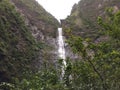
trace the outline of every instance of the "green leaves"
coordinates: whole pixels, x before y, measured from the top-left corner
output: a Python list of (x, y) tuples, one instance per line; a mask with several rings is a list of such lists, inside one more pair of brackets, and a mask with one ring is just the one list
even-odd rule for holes
[[(104, 34), (108, 34), (111, 38), (107, 41), (100, 42), (96, 44), (89, 40), (85, 40), (78, 36), (73, 36), (71, 33), (73, 32), (67, 32), (70, 34), (68, 42), (72, 49), (74, 53), (76, 53), (82, 57), (83, 58), (79, 61), (76, 61), (69, 65), (67, 69), (66, 70), (66, 75), (67, 75), (65, 80), (67, 80), (66, 84), (70, 84), (70, 87), (67, 87), (70, 89), (72, 86), (74, 89), (89, 90), (87, 89), (100, 90), (119, 90), (119, 86), (120, 84), (118, 79), (120, 78), (120, 72), (119, 74), (120, 66), (119, 68), (120, 60), (120, 40), (119, 38), (120, 34), (119, 28), (120, 30), (120, 21), (119, 23), (120, 17), (120, 12), (115, 13), (111, 13), (112, 11), (113, 10), (108, 10), (109, 13), (107, 18), (103, 20), (101, 17), (98, 17), (98, 22), (102, 27), (101, 29), (103, 30), (102, 33), (105, 32)], [(69, 76), (72, 76), (72, 80), (70, 82), (69, 80)]]
[(112, 8), (108, 8), (110, 9), (107, 9), (107, 16), (108, 14), (107, 18), (104, 19), (104, 20), (100, 17), (98, 17), (98, 22), (101, 27), (106, 31), (107, 31), (107, 32), (112, 38), (120, 40), (120, 36), (119, 38), (120, 34), (120, 11), (119, 11), (115, 13), (114, 13)]
[(68, 42), (72, 49), (74, 53), (78, 53), (84, 57), (86, 56), (86, 48), (84, 44), (87, 44), (85, 43), (84, 43), (82, 38), (81, 37), (77, 37), (73, 36), (66, 42)]

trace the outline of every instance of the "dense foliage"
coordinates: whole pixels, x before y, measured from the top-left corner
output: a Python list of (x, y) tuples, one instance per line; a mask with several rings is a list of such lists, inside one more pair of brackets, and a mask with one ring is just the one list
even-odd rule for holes
[[(6, 86), (10, 88), (11, 88), (11, 90), (54, 90), (119, 90), (120, 88), (120, 79), (119, 81), (120, 75), (120, 66), (119, 68), (120, 60), (120, 51), (119, 44), (120, 46), (119, 36), (117, 36), (120, 31), (117, 33), (113, 29), (113, 28), (115, 25), (118, 30), (119, 26), (120, 25), (115, 24), (120, 18), (119, 19), (119, 14), (120, 12), (117, 13), (112, 15), (113, 19), (117, 20), (116, 21), (112, 20), (111, 22), (112, 24), (105, 23), (107, 20), (103, 22), (102, 19), (99, 18), (99, 22), (103, 27), (102, 29), (106, 30), (106, 28), (111, 27), (112, 28), (106, 31), (114, 34), (110, 34), (108, 35), (112, 38), (110, 40), (105, 42), (101, 42), (96, 44), (90, 41), (90, 39), (87, 39), (85, 40), (80, 37), (76, 37), (72, 35), (69, 36), (72, 36), (68, 38), (70, 39), (68, 42), (73, 49), (74, 52), (82, 56), (82, 60), (80, 60), (73, 62), (68, 58), (66, 59), (67, 63), (67, 66), (65, 70), (65, 74), (62, 80), (62, 82), (60, 78), (61, 69), (60, 65), (61, 66), (60, 62), (58, 66), (57, 65), (57, 69), (53, 66), (49, 65), (49, 62), (44, 62), (43, 67), (40, 71), (34, 74), (28, 72), (20, 82), (18, 79), (15, 79), (16, 84), (2, 83), (1, 86)], [(113, 36), (117, 34), (116, 37)]]
[[(0, 1), (0, 10), (5, 12), (1, 13), (0, 14), (0, 33), (2, 33), (0, 36), (0, 66), (1, 64), (0, 71), (0, 78), (1, 82), (0, 85), (0, 89), (7, 90), (119, 90), (120, 88), (120, 46), (120, 12), (113, 13), (111, 9), (108, 9), (108, 15), (106, 19), (102, 19), (101, 17), (98, 18), (98, 22), (101, 27), (101, 33), (105, 35), (109, 35), (109, 40), (101, 42), (95, 43), (94, 43), (89, 39), (84, 39), (78, 36), (76, 36), (72, 35), (70, 29), (69, 32), (67, 32), (69, 36), (69, 40), (67, 41), (73, 50), (74, 53), (76, 53), (82, 57), (82, 59), (71, 62), (73, 61), (68, 58), (66, 60), (67, 64), (64, 77), (63, 76), (61, 80), (61, 70), (62, 60), (58, 60), (58, 64), (55, 66), (49, 64), (51, 63), (44, 60), (43, 61), (42, 68), (38, 71), (34, 71), (34, 73), (31, 69), (29, 72), (29, 66), (25, 66), (35, 58), (35, 53), (37, 49), (36, 44), (32, 38), (31, 34), (29, 33), (27, 28), (26, 28), (22, 18), (19, 13), (17, 13), (13, 6), (6, 0), (2, 0), (4, 1)], [(8, 80), (2, 80), (5, 75), (8, 79), (8, 75), (14, 76), (13, 75), (19, 72), (18, 76), (19, 75), (23, 75), (21, 79), (17, 76), (13, 79), (11, 80), (15, 82), (7, 82), (5, 81), (10, 81)], [(18, 48), (19, 42), (21, 46), (21, 47)], [(7, 5), (5, 4), (7, 1)], [(12, 9), (12, 13), (10, 9)], [(6, 75), (3, 73), (8, 74)], [(25, 43), (20, 43), (23, 42)]]
[(17, 78), (23, 77), (22, 76), (24, 72), (25, 74), (26, 68), (27, 70), (31, 69), (32, 65), (31, 63), (36, 59), (38, 47), (37, 44), (32, 36), (32, 35), (26, 26), (24, 22), (24, 20), (20, 14), (20, 13), (17, 12), (15, 8), (9, 1), (10, 0), (1, 0), (0, 3), (0, 82), (11, 82), (12, 78), (18, 77)]
[[(107, 17), (106, 19), (102, 19), (100, 16), (98, 19), (98, 23), (100, 24), (101, 28), (101, 33), (105, 35), (109, 35), (109, 39), (106, 41), (95, 43), (91, 42), (89, 38), (85, 40), (80, 37), (73, 36), (71, 33), (69, 33), (70, 39), (68, 42), (73, 49), (73, 51), (83, 57), (81, 61), (75, 61), (75, 63), (72, 63), (68, 66), (70, 66), (68, 70), (69, 74), (68, 74), (69, 76), (72, 75), (72, 82), (71, 80), (70, 82), (68, 77), (69, 87), (70, 85), (69, 90), (91, 90), (89, 89), (96, 90), (118, 90), (120, 89), (119, 85), (120, 86), (120, 65), (119, 67), (120, 61), (120, 37), (119, 39), (120, 33), (120, 11), (115, 13), (113, 11), (111, 8), (107, 10)], [(72, 88), (74, 89), (71, 89)]]

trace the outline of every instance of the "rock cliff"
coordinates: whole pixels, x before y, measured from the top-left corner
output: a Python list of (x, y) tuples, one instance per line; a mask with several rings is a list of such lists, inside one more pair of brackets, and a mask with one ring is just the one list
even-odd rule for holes
[(99, 37), (100, 36), (99, 33), (99, 26), (97, 22), (97, 20), (98, 16), (105, 17), (107, 16), (105, 16), (106, 14), (106, 10), (107, 8), (111, 8), (111, 6), (114, 10), (114, 12), (118, 11), (120, 8), (120, 2), (117, 0), (88, 0), (90, 1), (86, 0), (83, 0), (79, 1), (79, 3), (74, 5), (71, 12), (71, 15), (66, 18), (65, 20), (60, 20), (62, 21), (62, 25), (65, 31), (70, 30), (71, 30), (73, 34), (82, 36), (82, 37), (95, 39)]

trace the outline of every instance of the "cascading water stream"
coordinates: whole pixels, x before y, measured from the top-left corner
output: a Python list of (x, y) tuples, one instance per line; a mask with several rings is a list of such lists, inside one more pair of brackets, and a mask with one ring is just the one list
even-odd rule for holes
[(61, 76), (62, 74), (61, 78), (64, 77), (66, 64), (65, 57), (66, 59), (65, 54), (64, 41), (62, 33), (62, 28), (58, 28), (58, 54), (60, 59), (63, 59), (62, 65), (63, 64), (61, 69), (62, 71)]

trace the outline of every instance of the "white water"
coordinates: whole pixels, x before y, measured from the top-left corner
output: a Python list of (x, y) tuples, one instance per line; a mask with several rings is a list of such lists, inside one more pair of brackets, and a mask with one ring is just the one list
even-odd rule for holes
[(62, 76), (63, 78), (63, 75), (64, 77), (66, 64), (65, 57), (66, 59), (65, 54), (64, 41), (62, 33), (62, 28), (58, 28), (58, 54), (60, 59), (63, 59), (62, 65), (63, 63), (61, 70), (62, 68), (62, 74), (61, 72)]

